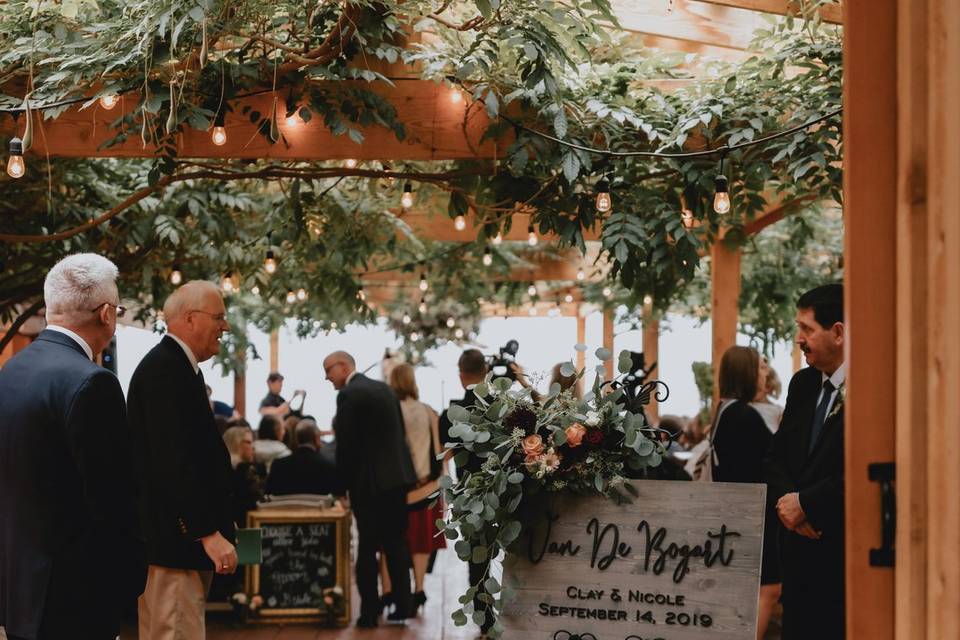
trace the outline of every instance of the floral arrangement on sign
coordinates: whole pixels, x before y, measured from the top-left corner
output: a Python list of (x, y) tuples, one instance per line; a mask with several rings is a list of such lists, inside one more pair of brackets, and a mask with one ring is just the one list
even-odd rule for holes
[(256, 594), (250, 597), (245, 592), (241, 591), (233, 594), (229, 601), (233, 608), (234, 612), (241, 621), (245, 621), (251, 616), (257, 615), (264, 602), (262, 596)]
[[(322, 623), (326, 626), (331, 627), (337, 626), (339, 619), (343, 617), (346, 603), (343, 590), (338, 585), (313, 592), (318, 596), (317, 606)], [(264, 602), (262, 596), (258, 594), (249, 597), (246, 593), (241, 591), (233, 594), (230, 599), (230, 603), (233, 607), (235, 613), (242, 621), (246, 621), (249, 617), (257, 615)]]
[[(470, 468), (455, 486), (447, 475), (440, 481), (451, 509), (450, 522), (438, 520), (436, 524), (448, 539), (456, 540), (455, 549), (461, 559), (481, 563), (506, 550), (528, 527), (524, 514), (524, 502), (544, 492), (571, 492), (583, 495), (598, 495), (623, 503), (632, 501), (636, 490), (626, 480), (660, 464), (665, 449), (657, 430), (649, 426), (641, 409), (655, 391), (658, 402), (666, 399), (669, 390), (660, 381), (646, 382), (636, 375), (631, 352), (623, 351), (618, 359), (619, 377), (603, 382), (605, 367), (598, 366), (591, 397), (581, 400), (555, 383), (542, 403), (533, 402), (529, 389), (514, 390), (511, 379), (488, 377), (474, 388), (477, 400), (473, 407), (450, 406), (447, 413), (452, 423), (449, 434), (460, 441), (446, 446), (460, 450), (454, 455), (458, 468)], [(457, 625), (467, 624), (468, 616), (481, 625), (485, 613), (473, 609), (475, 596), (486, 604), (495, 621), (491, 634), (498, 635), (502, 629), (498, 617), (507, 595), (489, 571), (460, 598), (461, 607), (451, 615)], [(571, 361), (561, 367), (562, 375), (584, 377), (585, 370), (578, 371)], [(595, 352), (600, 361), (609, 360), (612, 354), (605, 348)], [(575, 349), (583, 352), (587, 346), (578, 344)]]

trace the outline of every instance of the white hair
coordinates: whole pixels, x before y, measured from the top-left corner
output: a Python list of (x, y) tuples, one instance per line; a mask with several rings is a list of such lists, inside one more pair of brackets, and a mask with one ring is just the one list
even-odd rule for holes
[(252, 428), (244, 426), (234, 426), (225, 430), (222, 437), (229, 453), (239, 456), (242, 442), (245, 435), (253, 435)]
[(116, 282), (119, 272), (115, 264), (108, 259), (94, 253), (82, 253), (69, 256), (61, 260), (48, 272), (44, 284), (44, 298), (48, 323), (56, 316), (58, 321), (65, 321), (71, 324), (84, 325), (93, 319), (91, 311), (106, 302), (113, 303), (117, 290)]
[(198, 309), (202, 306), (207, 296), (211, 293), (221, 297), (220, 289), (212, 282), (200, 280), (194, 280), (188, 282), (177, 289), (167, 298), (163, 308), (164, 319), (168, 323), (176, 320), (189, 311)]

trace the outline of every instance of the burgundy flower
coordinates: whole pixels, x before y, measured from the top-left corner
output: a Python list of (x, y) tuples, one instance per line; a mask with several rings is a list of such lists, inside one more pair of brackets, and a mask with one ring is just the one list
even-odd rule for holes
[(534, 434), (536, 429), (537, 417), (536, 413), (530, 408), (526, 406), (519, 405), (509, 414), (505, 417), (504, 422), (505, 426), (512, 431), (514, 429), (522, 429), (528, 436)]
[(604, 436), (603, 432), (599, 429), (589, 429), (586, 434), (585, 438), (587, 443), (593, 446), (597, 446), (601, 444), (604, 440)]

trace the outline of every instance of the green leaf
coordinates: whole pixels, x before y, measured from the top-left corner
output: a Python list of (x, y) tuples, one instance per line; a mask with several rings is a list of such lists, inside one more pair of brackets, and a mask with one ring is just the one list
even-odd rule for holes
[(525, 476), (520, 472), (515, 471), (507, 477), (507, 481), (512, 484), (518, 484), (522, 482)]
[(500, 589), (500, 584), (495, 578), (491, 576), (484, 581), (484, 586), (487, 592), (491, 594), (499, 593)]
[(609, 349), (602, 347), (595, 351), (596, 358), (602, 361), (606, 361), (610, 359), (612, 355)]
[(476, 7), (484, 19), (489, 19), (493, 14), (493, 9), (491, 5), (490, 0), (475, 0)]
[[(521, 522), (512, 519), (502, 526), (500, 536), (501, 544), (505, 547), (512, 543), (520, 535), (522, 527)], [(514, 498), (519, 498), (519, 495)], [(511, 504), (514, 503), (512, 499)], [(511, 509), (512, 512), (515, 509)]]
[(560, 374), (565, 377), (569, 377), (576, 374), (576, 368), (573, 363), (568, 361), (561, 364), (560, 370)]
[(620, 354), (618, 361), (618, 372), (625, 374), (630, 372), (633, 365), (632, 361), (632, 357), (629, 351), (624, 350)]
[(483, 562), (487, 559), (488, 555), (488, 551), (486, 546), (478, 546), (473, 548), (472, 553), (471, 559), (473, 563), (478, 564)]
[(468, 623), (468, 619), (462, 610), (455, 610), (451, 616), (456, 626), (464, 626)]

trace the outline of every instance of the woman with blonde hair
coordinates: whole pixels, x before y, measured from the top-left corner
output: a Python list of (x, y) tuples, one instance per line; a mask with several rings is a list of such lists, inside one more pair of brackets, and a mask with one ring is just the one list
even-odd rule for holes
[[(416, 383), (414, 367), (406, 363), (398, 363), (390, 371), (388, 382), (400, 402), (406, 433), (407, 443), (420, 489), (437, 479), (442, 474), (442, 465), (435, 457), (442, 450), (440, 446), (437, 412), (419, 400), (419, 391)], [(415, 610), (425, 605), (426, 597), (423, 584), (430, 556), (435, 551), (446, 547), (445, 536), (437, 535), (436, 520), (443, 518), (443, 508), (439, 500), (430, 508), (431, 499), (424, 499), (411, 504), (408, 497), (408, 516), (407, 541), (412, 558), (415, 584), (414, 604)], [(389, 587), (384, 583), (384, 594), (388, 593)], [(415, 490), (411, 495), (418, 495)]]

